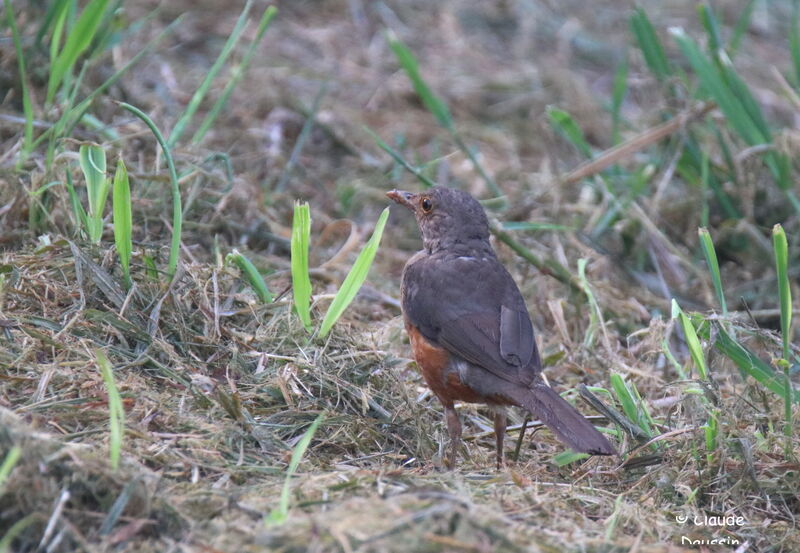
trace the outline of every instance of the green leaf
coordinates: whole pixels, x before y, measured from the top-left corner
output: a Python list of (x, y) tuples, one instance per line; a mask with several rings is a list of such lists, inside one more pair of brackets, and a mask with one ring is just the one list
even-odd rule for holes
[(714, 245), (709, 232), (706, 228), (700, 228), (698, 232), (701, 244), (708, 268), (711, 276), (714, 289), (723, 314), (727, 316), (727, 306), (721, 280), (720, 270)]
[(0, 498), (3, 494), (3, 487), (5, 482), (21, 456), (22, 452), (22, 447), (15, 445), (9, 449), (0, 467)]
[(109, 453), (111, 465), (113, 470), (117, 470), (120, 462), (121, 450), (124, 433), (125, 413), (120, 395), (116, 386), (111, 365), (107, 357), (103, 351), (99, 349), (95, 349), (96, 360), (104, 382), (108, 396), (109, 420), (110, 424), (109, 445)]
[(335, 323), (355, 297), (366, 278), (378, 248), (389, 213), (388, 207), (383, 210), (380, 216), (370, 239), (362, 250), (329, 307), (323, 320), (320, 330), (321, 337), (326, 336)]
[(540, 222), (518, 221), (512, 221), (510, 222), (503, 222), (501, 225), (501, 229), (509, 231), (566, 231), (573, 230), (574, 227), (559, 224)]
[(269, 290), (261, 274), (252, 262), (237, 250), (235, 249), (226, 256), (226, 263), (233, 263), (239, 268), (248, 284), (253, 288), (257, 296), (262, 303), (269, 303), (273, 301), (273, 296)]
[(252, 0), (248, 0), (245, 5), (231, 33), (222, 50), (212, 66), (208, 70), (203, 81), (193, 95), (182, 114), (178, 119), (169, 137), (167, 144), (170, 148), (174, 147), (182, 136), (197, 110), (210, 89), (213, 82), (220, 70), (224, 67), (225, 63), (240, 39), (248, 20), (248, 15), (252, 5)]
[(291, 481), (314, 435), (324, 418), (324, 414), (320, 414), (311, 424), (295, 447), (288, 467), (278, 506), (272, 509), (270, 513), (265, 517), (264, 521), (266, 525), (270, 526), (283, 524), (288, 519)]
[(300, 319), (307, 330), (311, 330), (310, 308), (311, 286), (309, 268), (310, 215), (310, 208), (308, 203), (295, 202), (291, 240), (291, 267), (294, 305)]
[(404, 43), (400, 41), (392, 31), (387, 31), (387, 38), (389, 45), (397, 60), (411, 81), (412, 85), (422, 101), (424, 105), (434, 116), (440, 125), (448, 130), (453, 128), (453, 122), (452, 117), (445, 102), (434, 94), (420, 74), (417, 60), (411, 51)]
[(101, 146), (83, 144), (79, 150), (80, 165), (85, 177), (89, 207), (87, 221), (89, 225), (88, 230), (89, 238), (94, 244), (99, 244), (102, 236), (103, 224), (103, 211), (110, 186), (106, 174), (106, 158), (105, 151)]
[(672, 299), (672, 318), (677, 318), (683, 330), (692, 360), (699, 373), (702, 380), (708, 380), (708, 372), (702, 348), (695, 328), (691, 321), (684, 313), (675, 299)]
[(47, 90), (46, 103), (51, 105), (57, 89), (68, 72), (72, 70), (79, 56), (88, 48), (96, 34), (108, 4), (108, 0), (90, 0), (83, 10), (74, 26), (70, 31), (63, 48), (53, 62), (50, 71)]
[(114, 179), (112, 204), (113, 210), (113, 221), (115, 245), (123, 271), (126, 285), (130, 286), (131, 281), (130, 274), (130, 261), (132, 253), (132, 211), (130, 187), (127, 170), (121, 157), (118, 161)]
[(790, 283), (788, 273), (788, 244), (785, 232), (780, 224), (776, 224), (773, 228), (772, 234), (778, 284), (781, 321), (781, 330), (783, 346), (783, 359), (788, 362), (790, 358), (791, 335), (792, 303)]
[(613, 390), (626, 416), (640, 428), (648, 437), (652, 437), (653, 433), (639, 406), (640, 402), (631, 390), (621, 375), (617, 373), (613, 373), (610, 377), (610, 382)]
[(738, 51), (741, 41), (749, 26), (756, 2), (756, 0), (749, 0), (745, 8), (741, 12), (733, 31), (728, 47), (728, 51), (731, 58), (733, 58)]
[(708, 36), (708, 46), (710, 51), (714, 52), (722, 49), (723, 47), (722, 41), (719, 29), (719, 24), (712, 7), (706, 4), (698, 4), (697, 9), (701, 23), (705, 29)]
[(582, 154), (588, 158), (592, 158), (591, 148), (585, 139), (583, 131), (577, 123), (567, 112), (552, 106), (548, 106), (546, 111), (552, 127), (557, 132), (577, 148)]
[(571, 450), (567, 450), (557, 454), (552, 458), (552, 462), (558, 467), (562, 467), (589, 457), (589, 454), (575, 452)]
[(172, 234), (167, 274), (171, 280), (175, 274), (179, 257), (183, 218), (181, 197), (179, 183), (171, 151), (162, 134), (150, 117), (135, 106), (123, 102), (118, 105), (134, 114), (146, 124), (153, 134), (161, 147), (168, 166), (172, 191), (173, 209)]
[(201, 124), (193, 136), (191, 142), (195, 144), (201, 141), (227, 103), (234, 89), (246, 73), (261, 41), (271, 22), (277, 13), (277, 8), (274, 6), (268, 6), (265, 10), (259, 23), (255, 36), (251, 42), (241, 62), (231, 71), (231, 75), (218, 99)]
[(611, 105), (612, 123), (612, 140), (615, 145), (621, 141), (620, 133), (621, 121), (622, 121), (621, 114), (622, 105), (628, 89), (628, 60), (626, 54), (620, 63), (614, 76), (612, 91), (612, 101)]
[(12, 37), (16, 53), (23, 107), (23, 113), (25, 118), (24, 135), (23, 143), (18, 160), (17, 168), (19, 168), (26, 159), (32, 150), (33, 146), (33, 120), (34, 118), (25, 60), (22, 44), (10, 0), (4, 0), (7, 23), (12, 32)]
[(661, 43), (648, 17), (642, 8), (637, 8), (630, 19), (630, 28), (643, 54), (646, 64), (655, 77), (661, 81), (665, 80), (672, 73)]
[[(785, 397), (786, 389), (781, 375), (775, 372), (771, 366), (762, 360), (746, 347), (731, 337), (722, 325), (716, 322), (714, 324), (716, 339), (713, 346), (735, 363), (743, 375), (751, 377), (781, 398)], [(800, 402), (800, 393), (795, 392), (792, 399), (796, 402)]]

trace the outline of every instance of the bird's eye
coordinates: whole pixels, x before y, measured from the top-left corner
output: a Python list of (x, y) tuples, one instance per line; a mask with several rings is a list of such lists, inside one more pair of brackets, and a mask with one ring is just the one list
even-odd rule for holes
[(430, 199), (426, 197), (421, 200), (420, 204), (421, 208), (424, 213), (428, 213), (432, 210), (433, 206), (433, 205)]

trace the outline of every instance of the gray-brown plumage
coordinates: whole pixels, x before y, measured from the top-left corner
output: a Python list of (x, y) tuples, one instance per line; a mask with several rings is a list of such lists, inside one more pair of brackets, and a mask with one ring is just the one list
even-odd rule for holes
[(519, 405), (546, 424), (560, 440), (576, 451), (601, 455), (615, 454), (614, 448), (582, 415), (543, 382), (540, 376), (541, 363), (530, 318), (523, 298), (511, 276), (498, 260), (489, 240), (489, 226), (483, 207), (467, 193), (445, 187), (437, 186), (420, 194), (392, 190), (387, 196), (414, 212), (422, 234), (424, 249), (413, 256), (404, 268), (401, 289), (403, 316), (415, 358), (427, 383), (443, 404), (451, 443), (449, 465), (453, 466), (460, 441), (461, 425), (454, 407), (454, 401), (484, 403), (496, 408), (494, 424), (497, 442), (497, 464), (502, 465), (502, 447), (506, 423), (504, 405)]

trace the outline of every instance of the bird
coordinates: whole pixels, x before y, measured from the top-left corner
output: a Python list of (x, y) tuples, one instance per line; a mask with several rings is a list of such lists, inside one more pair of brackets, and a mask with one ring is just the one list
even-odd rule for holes
[(422, 235), (423, 249), (411, 257), (404, 267), (401, 279), (401, 305), (404, 322), (416, 363), (426, 383), (442, 404), (449, 438), (449, 458), (444, 459), (446, 466), (453, 470), (461, 443), (462, 425), (454, 404), (460, 402), (486, 404), (493, 410), (497, 469), (503, 467), (503, 444), (507, 421), (505, 410), (506, 406), (519, 406), (544, 423), (558, 439), (574, 451), (596, 455), (615, 455), (616, 451), (606, 438), (575, 408), (544, 382), (541, 376), (542, 366), (529, 313), (522, 295), (511, 275), (499, 260), (491, 244), (488, 219), (482, 205), (466, 191), (437, 185), (418, 193), (396, 190), (385, 193), (389, 198), (413, 212)]

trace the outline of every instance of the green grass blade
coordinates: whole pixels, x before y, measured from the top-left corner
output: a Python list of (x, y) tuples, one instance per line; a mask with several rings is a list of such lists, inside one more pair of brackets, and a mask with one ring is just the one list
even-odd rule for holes
[(105, 151), (101, 146), (83, 144), (80, 148), (79, 153), (80, 165), (85, 177), (89, 207), (87, 214), (89, 240), (98, 245), (102, 237), (103, 223), (103, 212), (109, 189), (109, 184), (106, 174), (106, 158)]
[(708, 37), (708, 47), (711, 52), (715, 52), (722, 49), (723, 45), (719, 28), (719, 24), (716, 16), (710, 5), (704, 4), (698, 4), (697, 9), (701, 23), (705, 29)]
[(130, 287), (131, 283), (130, 270), (130, 261), (132, 253), (132, 211), (130, 187), (127, 169), (121, 157), (118, 161), (113, 186), (113, 195), (112, 202), (115, 245), (122, 268), (126, 286)]
[(226, 263), (233, 263), (239, 268), (248, 284), (254, 289), (259, 299), (263, 303), (271, 303), (273, 300), (273, 296), (269, 290), (261, 274), (250, 260), (235, 249), (225, 257)]
[(295, 447), (288, 467), (278, 506), (271, 511), (264, 519), (264, 523), (269, 526), (279, 525), (284, 523), (288, 519), (291, 481), (313, 437), (324, 418), (324, 414), (320, 414), (311, 424)]
[(781, 321), (781, 329), (783, 348), (783, 358), (786, 362), (790, 362), (791, 330), (792, 308), (792, 302), (790, 284), (788, 273), (788, 244), (785, 232), (780, 224), (776, 224), (773, 228), (772, 234), (778, 284)]
[(629, 68), (627, 54), (622, 59), (615, 73), (613, 82), (612, 91), (611, 113), (612, 117), (612, 140), (614, 145), (621, 143), (621, 126), (622, 120), (621, 113), (622, 105), (628, 90), (628, 74)]
[(465, 154), (486, 184), (493, 195), (502, 197), (502, 192), (495, 181), (487, 172), (478, 159), (473, 149), (468, 146), (456, 130), (452, 117), (446, 104), (442, 99), (435, 95), (420, 74), (418, 61), (408, 47), (398, 39), (391, 30), (386, 35), (390, 47), (399, 63), (411, 81), (415, 91), (422, 101), (427, 110), (431, 113), (442, 127), (446, 129), (461, 152)]
[[(36, 139), (34, 145), (48, 136), (57, 137), (71, 135), (75, 126), (79, 123), (94, 101), (98, 97), (119, 80), (129, 69), (135, 65), (144, 57), (152, 52), (157, 44), (183, 20), (181, 15), (172, 22), (122, 67), (112, 75), (78, 104), (63, 114), (57, 125), (46, 131)], [(53, 130), (58, 128), (63, 129), (63, 133), (54, 133)]]
[(557, 454), (552, 458), (552, 462), (559, 468), (573, 463), (584, 459), (589, 457), (589, 454), (575, 452), (571, 450), (567, 450)]
[(9, 449), (0, 467), (0, 497), (2, 497), (5, 482), (21, 456), (22, 452), (22, 448), (15, 445)]
[(169, 260), (167, 273), (170, 279), (174, 277), (177, 267), (180, 250), (180, 244), (182, 228), (182, 213), (180, 188), (176, 170), (170, 149), (163, 136), (150, 117), (134, 106), (123, 102), (118, 105), (134, 114), (144, 122), (155, 136), (161, 147), (168, 165), (172, 190), (173, 208), (173, 226)]
[(8, 553), (11, 549), (11, 545), (14, 540), (20, 534), (30, 525), (40, 520), (38, 513), (32, 513), (18, 520), (12, 525), (8, 529), (4, 535), (0, 539), (0, 553)]
[(586, 332), (584, 340), (584, 346), (590, 348), (594, 341), (594, 337), (598, 327), (604, 332), (602, 328), (603, 321), (601, 317), (602, 313), (594, 295), (591, 287), (585, 273), (585, 268), (588, 261), (584, 258), (578, 259), (578, 278), (589, 305), (590, 311), (589, 315), (590, 319)]
[(373, 139), (379, 147), (393, 158), (397, 163), (416, 177), (425, 187), (429, 188), (434, 186), (437, 184), (429, 178), (419, 169), (409, 164), (404, 157), (385, 142), (373, 131), (367, 127), (363, 128)]
[(410, 50), (392, 31), (387, 31), (387, 37), (388, 43), (398, 62), (409, 78), (415, 91), (422, 101), (427, 110), (431, 112), (442, 127), (449, 130), (453, 129), (453, 120), (446, 103), (440, 98), (434, 94), (420, 74), (418, 61)]
[(649, 437), (653, 436), (652, 430), (649, 427), (640, 410), (636, 399), (621, 375), (617, 373), (610, 375), (610, 381), (612, 389), (626, 416), (633, 422)]
[(562, 136), (574, 146), (587, 158), (592, 158), (591, 148), (585, 138), (583, 131), (574, 119), (565, 111), (549, 105), (546, 110), (547, 115), (554, 130)]
[(327, 93), (328, 85), (325, 81), (320, 87), (313, 101), (312, 106), (306, 118), (288, 159), (274, 188), (275, 191), (282, 191), (289, 179), (295, 166), (300, 158), (303, 149), (309, 137), (314, 126), (317, 115), (324, 97)]
[(663, 80), (670, 76), (672, 72), (668, 62), (662, 45), (651, 22), (642, 8), (637, 8), (631, 17), (629, 22), (631, 30), (644, 56), (645, 62), (650, 70), (658, 80)]
[(34, 40), (35, 47), (41, 51), (45, 50), (43, 43), (46, 32), (52, 28), (51, 39), (51, 47), (55, 42), (56, 46), (60, 45), (60, 40), (56, 40), (57, 24), (54, 24), (64, 11), (67, 6), (72, 3), (71, 0), (56, 0), (48, 4), (47, 11), (40, 24)]
[(74, 26), (70, 31), (63, 48), (59, 53), (51, 66), (47, 89), (46, 104), (51, 104), (58, 88), (67, 73), (72, 70), (78, 58), (90, 45), (99, 27), (108, 4), (108, 0), (91, 0), (84, 8)]
[(794, 81), (795, 87), (800, 86), (800, 6), (797, 2), (793, 2), (792, 17), (790, 26), (789, 39), (790, 51), (794, 73)]
[(310, 300), (312, 291), (309, 272), (310, 213), (310, 208), (308, 203), (295, 202), (290, 246), (291, 252), (291, 267), (293, 294), (295, 309), (301, 321), (307, 330), (311, 331), (310, 306)]
[(747, 4), (741, 13), (737, 21), (728, 44), (728, 52), (730, 57), (733, 58), (738, 51), (742, 40), (750, 24), (755, 5), (756, 5), (756, 0), (749, 0)]
[[(762, 360), (746, 347), (732, 338), (721, 324), (715, 322), (716, 338), (713, 346), (736, 364), (744, 376), (750, 376), (779, 397), (784, 398), (786, 391), (782, 376), (774, 371), (770, 365)], [(794, 391), (792, 400), (800, 403), (800, 393)]]
[(228, 102), (231, 95), (235, 88), (247, 72), (253, 57), (270, 24), (277, 13), (277, 8), (274, 6), (268, 6), (262, 15), (256, 34), (249, 46), (241, 62), (233, 70), (220, 96), (212, 108), (206, 116), (193, 136), (191, 140), (193, 144), (199, 143), (211, 127), (225, 106)]
[(359, 255), (328, 309), (322, 323), (320, 330), (320, 336), (326, 336), (335, 323), (355, 297), (358, 291), (366, 278), (378, 248), (389, 213), (388, 207), (382, 211), (371, 237)]
[(706, 462), (710, 465), (713, 459), (713, 454), (716, 450), (718, 446), (718, 423), (717, 418), (713, 413), (702, 427), (704, 431), (706, 454)]
[(724, 316), (727, 316), (727, 306), (721, 279), (720, 271), (717, 257), (714, 245), (709, 232), (706, 228), (700, 228), (698, 232), (701, 245), (711, 277), (713, 286), (721, 309)]
[(173, 148), (182, 136), (203, 100), (210, 89), (213, 82), (217, 75), (224, 66), (228, 58), (238, 43), (241, 37), (248, 20), (248, 16), (252, 5), (252, 0), (248, 0), (240, 15), (232, 32), (220, 53), (201, 84), (195, 92), (184, 111), (177, 121), (169, 137), (168, 145)]
[(772, 234), (778, 284), (781, 321), (781, 329), (783, 352), (783, 358), (780, 363), (784, 370), (784, 433), (787, 439), (785, 448), (787, 458), (791, 455), (792, 449), (791, 441), (793, 433), (792, 400), (793, 392), (792, 383), (789, 375), (791, 338), (792, 303), (790, 283), (788, 273), (788, 244), (785, 232), (780, 224), (776, 224), (773, 228)]
[(125, 416), (123, 405), (114, 378), (110, 362), (104, 352), (96, 348), (95, 353), (97, 363), (105, 384), (108, 396), (108, 402), (110, 422), (109, 452), (112, 469), (116, 471), (119, 465), (124, 432)]
[(21, 167), (33, 148), (33, 111), (30, 90), (28, 85), (28, 81), (24, 54), (20, 37), (10, 0), (4, 0), (7, 23), (12, 32), (12, 36), (16, 53), (23, 107), (23, 112), (25, 119), (24, 133), (23, 143), (18, 160), (17, 168)]
[(73, 184), (70, 170), (68, 168), (65, 173), (66, 177), (66, 186), (73, 211), (77, 220), (78, 229), (79, 231), (82, 227), (88, 236), (89, 230), (89, 224), (87, 215), (81, 203)]
[(768, 137), (763, 136), (759, 129), (750, 118), (748, 112), (725, 81), (721, 77), (719, 72), (710, 59), (704, 55), (694, 40), (687, 36), (682, 29), (675, 29), (672, 33), (680, 49), (698, 77), (703, 90), (714, 99), (734, 129), (743, 139), (749, 145), (763, 144), (769, 142)]
[(675, 299), (672, 299), (672, 318), (677, 318), (683, 330), (692, 360), (699, 373), (701, 379), (708, 380), (708, 371), (700, 342), (695, 328), (691, 321), (684, 313)]
[(501, 223), (501, 229), (508, 231), (542, 231), (561, 232), (575, 230), (574, 227), (560, 224), (528, 221), (508, 221)]

